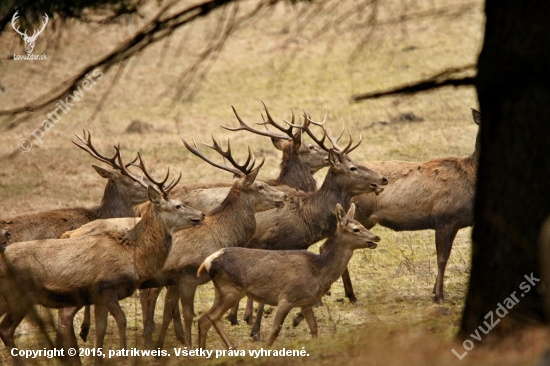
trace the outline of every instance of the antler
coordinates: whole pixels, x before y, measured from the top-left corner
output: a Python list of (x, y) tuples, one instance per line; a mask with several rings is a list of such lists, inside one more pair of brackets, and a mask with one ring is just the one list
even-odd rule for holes
[(17, 33), (23, 37), (29, 38), (28, 37), (27, 33), (26, 35), (26, 29), (24, 33), (20, 32), (19, 29), (19, 25), (16, 29), (14, 23), (19, 17), (17, 14), (18, 14), (18, 11), (16, 11), (13, 16), (11, 21), (12, 27)]
[[(362, 135), (360, 134), (358, 143), (353, 146), (353, 140), (352, 135), (350, 130), (348, 130), (350, 138), (348, 145), (344, 148), (339, 147), (338, 144), (339, 141), (342, 137), (346, 129), (343, 129), (339, 136), (335, 137), (331, 136), (326, 127), (327, 112), (325, 110), (325, 115), (322, 122), (316, 122), (311, 119), (311, 116), (304, 112), (305, 121), (303, 127), (302, 127), (307, 134), (322, 148), (326, 151), (328, 151), (331, 149), (324, 145), (325, 138), (328, 138), (335, 151), (342, 155), (348, 154), (354, 150), (359, 146), (362, 141)], [(313, 134), (309, 127), (310, 122), (311, 123), (318, 126), (322, 128), (324, 135), (322, 139), (320, 140)]]
[[(221, 169), (232, 173), (238, 176), (243, 177), (249, 174), (254, 170), (255, 158), (249, 147), (248, 148), (248, 157), (245, 163), (241, 165), (236, 162), (232, 156), (229, 139), (227, 139), (227, 151), (222, 150), (221, 144), (212, 137), (213, 145), (208, 145), (204, 143), (202, 144), (218, 152), (224, 159), (224, 165), (219, 164), (206, 157), (200, 150), (194, 139), (193, 138), (194, 148), (187, 143), (182, 136), (182, 140), (187, 149), (192, 153), (212, 165)], [(228, 160), (234, 167), (233, 169), (225, 164), (225, 160)], [(265, 160), (263, 159), (258, 168), (262, 166)]]
[(110, 158), (102, 155), (93, 147), (91, 139), (91, 132), (84, 130), (83, 131), (84, 138), (76, 134), (74, 135), (84, 144), (82, 145), (74, 141), (72, 141), (75, 145), (87, 152), (92, 156), (98, 160), (108, 164), (114, 168), (118, 170), (122, 170), (121, 166), (128, 167), (136, 162), (138, 158), (138, 155), (130, 162), (126, 164), (121, 163), (120, 165), (117, 161), (117, 157), (120, 146), (115, 146), (115, 155)]
[[(163, 195), (166, 200), (170, 192), (179, 182), (182, 176), (181, 171), (177, 179), (173, 179), (167, 186), (164, 185), (168, 179), (170, 172), (170, 168), (167, 169), (167, 173), (164, 179), (160, 182), (154, 180), (147, 171), (147, 170), (139, 152), (138, 151), (137, 158), (133, 160), (139, 160), (139, 164), (132, 164), (135, 166), (139, 167), (150, 182), (154, 184), (157, 188)], [(144, 181), (143, 176), (139, 177), (135, 176), (127, 170), (127, 166), (123, 164), (120, 152), (119, 147), (115, 147), (116, 151), (115, 157), (116, 156), (120, 164), (122, 173), (146, 188), (151, 185)]]
[[(278, 139), (293, 140), (298, 137), (299, 133), (297, 134), (293, 134), (293, 125), (295, 117), (292, 110), (292, 123), (286, 122), (289, 126), (288, 128), (285, 128), (276, 123), (271, 116), (264, 102), (262, 101), (264, 108), (266, 113), (267, 119), (262, 115), (263, 122), (256, 123), (257, 125), (265, 125), (266, 131), (257, 130), (245, 124), (242, 120), (233, 106), (231, 106), (239, 122), (240, 127), (236, 128), (232, 128), (224, 126), (221, 127), (231, 131), (237, 131), (242, 130), (251, 132), (257, 134)], [(269, 130), (268, 125), (271, 125), (282, 132), (284, 134), (279, 134)]]

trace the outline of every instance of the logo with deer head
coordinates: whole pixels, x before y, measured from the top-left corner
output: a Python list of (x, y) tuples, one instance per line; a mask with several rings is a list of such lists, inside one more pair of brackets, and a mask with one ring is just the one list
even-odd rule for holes
[(19, 17), (18, 15), (18, 11), (16, 11), (12, 18), (11, 24), (13, 28), (22, 38), (25, 43), (25, 47), (27, 54), (31, 54), (33, 51), (37, 37), (42, 33), (48, 23), (49, 19), (46, 13), (43, 17), (44, 19), (42, 29), (38, 31), (34, 29), (33, 35), (28, 37), (26, 29), (24, 32), (19, 31), (19, 25), (16, 29), (16, 21)]

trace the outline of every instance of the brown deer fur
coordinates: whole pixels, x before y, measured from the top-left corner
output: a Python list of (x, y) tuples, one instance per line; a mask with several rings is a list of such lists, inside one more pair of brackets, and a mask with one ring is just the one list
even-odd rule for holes
[[(169, 285), (165, 301), (165, 314), (159, 337), (159, 346), (163, 343), (167, 328), (172, 318), (167, 314), (174, 311), (174, 304), (177, 309), (178, 287), (183, 309), (185, 332), (185, 342), (191, 346), (191, 327), (194, 314), (194, 299), (196, 287), (211, 280), (207, 274), (197, 279), (196, 271), (205, 258), (214, 252), (222, 248), (234, 246), (243, 246), (251, 238), (256, 228), (255, 213), (283, 206), (287, 195), (263, 182), (254, 181), (257, 170), (244, 178), (236, 180), (225, 200), (219, 207), (207, 214), (204, 226), (198, 230), (180, 233), (174, 236), (173, 248), (157, 282), (150, 286)], [(147, 346), (151, 344), (152, 328), (152, 316), (146, 315), (148, 322), (145, 326), (145, 338)], [(159, 293), (154, 298), (150, 299), (144, 314), (152, 309)]]
[[(0, 293), (6, 302), (0, 306), (0, 314), (7, 313), (0, 324), (0, 336), (8, 349), (15, 347), (14, 334), (16, 328), (34, 304), (55, 308), (68, 307), (80, 308), (84, 305), (95, 304), (104, 305), (115, 318), (119, 327), (120, 347), (126, 348), (125, 328), (126, 321), (118, 300), (130, 296), (141, 283), (155, 275), (163, 266), (172, 245), (172, 237), (177, 231), (201, 224), (204, 214), (194, 209), (182, 206), (180, 202), (162, 196), (153, 187), (149, 186), (148, 193), (151, 203), (144, 217), (133, 229), (126, 233), (112, 232), (70, 239), (56, 239), (26, 242), (7, 247), (0, 261)], [(76, 343), (71, 325), (66, 331), (73, 333), (65, 335)], [(104, 334), (104, 329), (98, 329), (98, 337)]]
[(223, 314), (245, 296), (277, 307), (268, 346), (272, 345), (281, 330), (284, 319), (290, 310), (295, 307), (300, 307), (306, 318), (313, 338), (317, 338), (317, 325), (312, 308), (341, 275), (352, 256), (354, 250), (364, 248), (374, 249), (380, 238), (366, 229), (358, 222), (353, 220), (354, 204), (346, 214), (341, 205), (337, 204), (336, 212), (337, 222), (337, 229), (323, 245), (323, 252), (318, 255), (306, 250), (275, 251), (269, 250), (255, 250), (244, 248), (224, 248), (209, 256), (200, 266), (197, 276), (202, 277), (206, 271), (213, 280), (215, 288), (215, 298), (213, 306), (198, 319), (199, 337), (199, 347), (205, 349), (207, 332), (212, 322), (228, 348), (233, 346), (224, 331), (220, 319)]
[[(444, 300), (443, 283), (445, 269), (456, 233), (459, 229), (473, 225), (473, 209), (478, 162), (480, 151), (480, 140), (478, 131), (474, 154), (464, 158), (453, 157), (437, 159), (422, 163), (399, 161), (371, 162), (364, 163), (370, 168), (388, 177), (390, 183), (379, 196), (363, 195), (356, 197), (352, 200), (357, 206), (356, 219), (369, 229), (378, 224), (397, 231), (435, 229), (438, 273), (434, 289), (436, 302)], [(355, 299), (349, 276), (346, 270), (344, 282), (347, 297)], [(474, 123), (481, 125), (481, 113), (472, 109)]]
[(11, 234), (9, 231), (2, 229), (0, 229), (0, 251), (3, 251), (5, 248), (9, 243), (11, 238)]

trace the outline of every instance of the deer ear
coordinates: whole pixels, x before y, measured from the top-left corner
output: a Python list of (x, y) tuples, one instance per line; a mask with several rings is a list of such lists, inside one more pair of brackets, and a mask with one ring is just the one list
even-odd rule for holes
[(119, 175), (117, 171), (109, 169), (104, 168), (96, 165), (92, 165), (92, 166), (100, 176), (106, 179), (110, 179), (113, 180), (120, 176)]
[(261, 167), (261, 165), (256, 168), (244, 178), (243, 183), (244, 186), (246, 187), (250, 187), (254, 182), (258, 174), (259, 170)]
[(354, 203), (352, 203), (351, 206), (346, 215), (346, 219), (353, 220), (354, 218), (355, 213), (355, 209), (356, 207)]
[(340, 162), (338, 154), (332, 149), (330, 149), (329, 154), (329, 163), (331, 168), (334, 169), (339, 167)]
[(473, 108), (471, 109), (474, 122), (479, 126), (480, 124), (481, 126), (481, 113)]
[(343, 227), (346, 226), (347, 222), (346, 217), (346, 213), (342, 206), (341, 207), (340, 203), (337, 203), (336, 208), (336, 214), (339, 225)]
[(286, 142), (287, 141), (283, 139), (279, 139), (271, 137), (271, 140), (275, 148), (281, 151), (283, 150), (283, 147)]
[(153, 186), (149, 185), (148, 188), (148, 197), (151, 202), (158, 205), (162, 203), (163, 199), (161, 196), (161, 195)]

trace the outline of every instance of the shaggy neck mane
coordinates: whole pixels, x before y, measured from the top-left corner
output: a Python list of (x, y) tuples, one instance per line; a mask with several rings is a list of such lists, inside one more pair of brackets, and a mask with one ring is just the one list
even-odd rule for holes
[(121, 241), (121, 245), (133, 250), (135, 263), (139, 278), (143, 281), (154, 277), (157, 272), (162, 269), (170, 251), (172, 242), (172, 237), (160, 220), (159, 216), (150, 202), (140, 222), (135, 225), (134, 228), (127, 232)]
[(252, 237), (255, 231), (256, 227), (255, 213), (251, 203), (245, 194), (237, 188), (241, 180), (237, 180), (233, 185), (223, 202), (216, 208), (207, 215), (208, 226), (212, 223), (211, 227), (221, 232), (219, 237), (228, 238), (235, 245), (245, 245), (248, 240)]
[(98, 219), (129, 217), (135, 216), (135, 212), (131, 203), (126, 201), (120, 193), (118, 188), (112, 180), (108, 180), (100, 206), (95, 207), (94, 210)]
[(280, 173), (278, 178), (274, 182), (278, 185), (285, 185), (307, 192), (314, 192), (317, 188), (315, 180), (311, 173), (311, 169), (308, 165), (303, 163), (295, 152), (289, 152), (288, 149), (294, 149), (293, 144), (288, 144), (291, 146), (283, 151), (283, 159), (280, 165)]
[(333, 210), (338, 202), (348, 211), (351, 201), (352, 195), (348, 192), (344, 192), (342, 185), (338, 181), (338, 177), (330, 169), (320, 189), (314, 193), (306, 196), (303, 201), (303, 214), (308, 218), (304, 221), (309, 224), (312, 233), (316, 239), (316, 241), (333, 234), (336, 228), (336, 217)]

